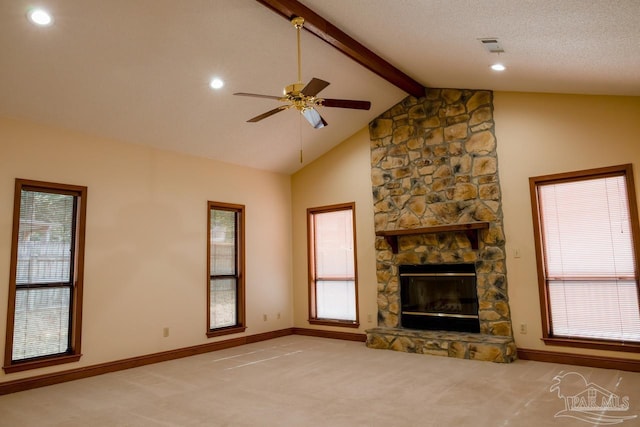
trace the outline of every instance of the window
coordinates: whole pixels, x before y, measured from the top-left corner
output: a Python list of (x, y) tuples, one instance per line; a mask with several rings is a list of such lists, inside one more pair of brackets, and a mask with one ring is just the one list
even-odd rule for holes
[(87, 187), (83, 187), (17, 179), (15, 187), (8, 309), (4, 368), (7, 373), (76, 361), (80, 358), (83, 269)]
[(563, 174), (530, 178), (543, 324), (544, 341), (551, 344), (634, 351), (640, 349), (640, 311), (638, 301), (638, 216), (631, 164)]
[(358, 327), (357, 290), (357, 279), (354, 220), (355, 216), (355, 203), (308, 209), (309, 262), (310, 302), (310, 323), (314, 324), (337, 325), (352, 327)]
[(244, 281), (244, 206), (214, 202), (208, 202), (208, 301), (207, 308), (208, 330), (207, 335), (211, 337), (221, 335), (241, 332), (245, 330)]

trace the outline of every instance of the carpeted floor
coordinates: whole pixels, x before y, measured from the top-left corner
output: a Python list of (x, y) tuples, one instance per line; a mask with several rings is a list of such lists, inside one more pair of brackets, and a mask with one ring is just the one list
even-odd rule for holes
[[(525, 361), (508, 364), (499, 364), (369, 349), (360, 343), (302, 336), (288, 336), (277, 339), (8, 395), (0, 397), (0, 426), (63, 426), (67, 427), (164, 426), (419, 426), (525, 427), (610, 425), (617, 421), (623, 426), (640, 426), (640, 373), (636, 373)], [(599, 406), (603, 395), (614, 393), (619, 399), (618, 410), (565, 411), (565, 399), (558, 396), (587, 396), (589, 387)], [(549, 391), (555, 382), (559, 384), (560, 390)], [(628, 396), (628, 409), (624, 410), (624, 396)]]

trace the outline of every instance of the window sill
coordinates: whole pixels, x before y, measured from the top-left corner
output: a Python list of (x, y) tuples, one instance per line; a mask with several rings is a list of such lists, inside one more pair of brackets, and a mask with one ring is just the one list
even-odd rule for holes
[(587, 339), (579, 339), (560, 337), (546, 337), (541, 340), (547, 345), (571, 347), (604, 350), (628, 352), (640, 352), (640, 343), (601, 340)]
[(226, 335), (240, 333), (244, 332), (247, 328), (244, 326), (234, 326), (230, 327), (212, 330), (207, 331), (207, 337), (209, 338)]
[(311, 324), (315, 325), (332, 326), (352, 328), (359, 328), (360, 324), (356, 321), (333, 320), (331, 319), (310, 319), (307, 321)]
[(6, 374), (8, 374), (46, 367), (68, 363), (77, 362), (81, 358), (82, 354), (74, 354), (72, 355), (66, 355), (43, 359), (41, 359), (25, 362), (13, 362), (15, 363), (2, 367)]

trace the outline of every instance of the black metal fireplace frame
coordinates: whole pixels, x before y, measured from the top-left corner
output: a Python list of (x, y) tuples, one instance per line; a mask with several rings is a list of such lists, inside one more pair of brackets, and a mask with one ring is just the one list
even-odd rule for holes
[[(476, 273), (474, 264), (464, 264), (434, 264), (412, 265), (400, 265), (399, 269), (401, 293), (400, 291), (401, 307), (400, 323), (402, 328), (410, 329), (451, 331), (475, 333), (480, 332), (480, 326), (478, 312), (478, 301), (476, 287)], [(416, 277), (444, 277), (448, 278), (459, 277), (467, 279), (473, 278), (473, 301), (465, 301), (466, 305), (470, 304), (474, 307), (470, 312), (462, 314), (453, 312), (442, 311), (416, 310), (407, 304), (410, 279)]]

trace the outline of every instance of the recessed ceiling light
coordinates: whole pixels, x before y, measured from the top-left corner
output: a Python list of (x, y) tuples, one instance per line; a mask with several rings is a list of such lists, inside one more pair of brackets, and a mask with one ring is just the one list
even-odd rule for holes
[(498, 63), (491, 65), (491, 69), (495, 71), (503, 71), (507, 68), (502, 64)]
[(46, 10), (39, 8), (35, 8), (29, 10), (27, 14), (28, 19), (33, 23), (39, 26), (48, 26), (53, 23), (53, 19), (51, 15)]
[(216, 90), (221, 88), (224, 86), (224, 82), (219, 78), (213, 78), (210, 82), (210, 86), (212, 89), (216, 89)]

